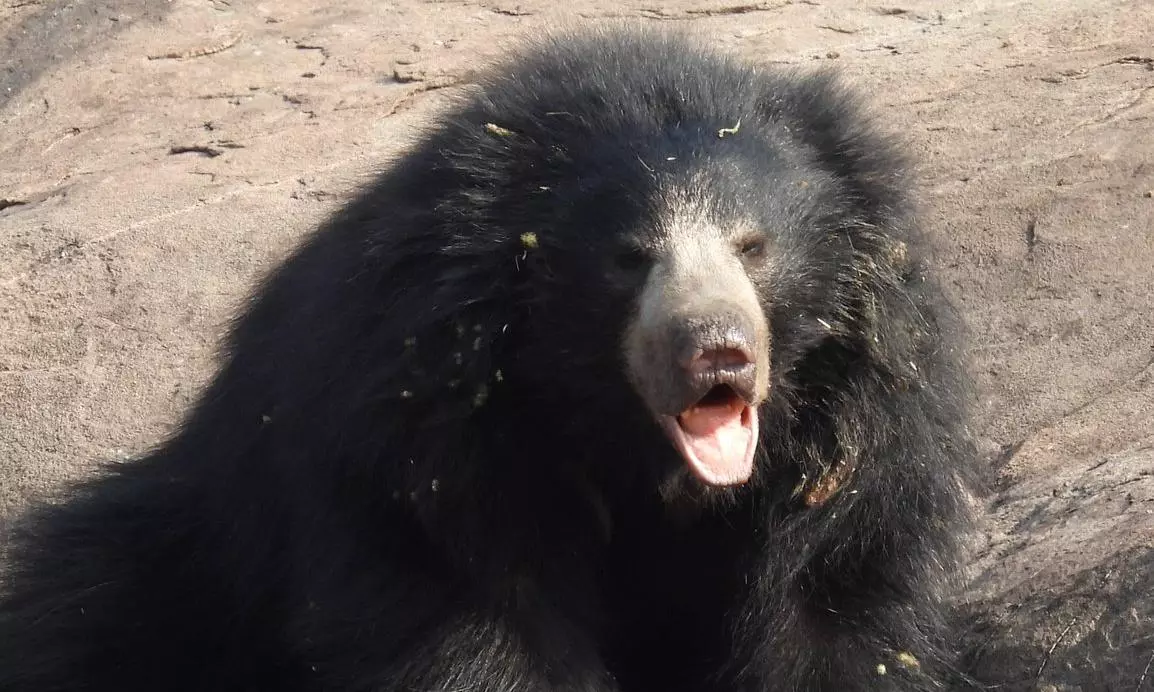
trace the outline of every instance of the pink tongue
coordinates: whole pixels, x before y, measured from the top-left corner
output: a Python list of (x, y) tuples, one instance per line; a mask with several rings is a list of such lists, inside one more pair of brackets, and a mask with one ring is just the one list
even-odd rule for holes
[(742, 483), (748, 480), (752, 474), (754, 453), (757, 437), (757, 417), (754, 411), (738, 399), (723, 404), (700, 406), (689, 409), (677, 417), (687, 459), (695, 472), (706, 482), (716, 485), (730, 485)]

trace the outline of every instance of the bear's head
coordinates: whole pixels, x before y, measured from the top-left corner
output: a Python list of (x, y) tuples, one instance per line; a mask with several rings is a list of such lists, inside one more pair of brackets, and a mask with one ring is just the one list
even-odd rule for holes
[[(503, 301), (515, 316), (516, 346), (498, 356), (506, 384), (533, 408), (568, 411), (566, 422), (575, 443), (668, 467), (674, 463), (704, 486), (729, 487), (748, 482), (767, 439), (783, 432), (766, 429), (767, 411), (783, 412), (842, 377), (867, 331), (870, 292), (892, 272), (872, 254), (887, 242), (878, 218), (901, 206), (899, 192), (871, 158), (888, 156), (879, 140), (874, 153), (864, 150), (855, 119), (845, 117), (852, 103), (829, 76), (766, 76), (671, 41), (663, 64), (641, 66), (628, 44), (614, 43), (597, 70), (566, 73), (566, 44), (553, 45), (549, 59), (525, 60), (511, 73), (497, 72), (452, 116), (438, 150), (459, 179), (441, 217), (458, 226), (460, 243), (484, 264), (494, 255), (509, 274)], [(646, 426), (668, 439), (660, 454), (650, 454), (653, 440), (624, 432)], [(815, 357), (827, 359), (816, 369), (803, 366)], [(694, 73), (709, 64), (708, 81)]]

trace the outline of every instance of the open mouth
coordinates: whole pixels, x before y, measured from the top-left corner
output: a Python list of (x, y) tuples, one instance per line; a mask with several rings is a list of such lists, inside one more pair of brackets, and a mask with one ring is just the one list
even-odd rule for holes
[(676, 416), (661, 416), (661, 424), (696, 476), (705, 483), (715, 486), (727, 486), (738, 485), (748, 481), (752, 474), (758, 434), (758, 411), (727, 384), (718, 384), (710, 389), (702, 398)]

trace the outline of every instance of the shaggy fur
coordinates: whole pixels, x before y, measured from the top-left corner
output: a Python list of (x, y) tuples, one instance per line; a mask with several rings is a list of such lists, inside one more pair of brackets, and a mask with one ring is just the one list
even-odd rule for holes
[[(835, 78), (747, 68), (670, 36), (616, 32), (548, 39), (492, 72), (406, 154), (315, 234), (265, 282), (233, 331), (220, 371), (175, 436), (141, 459), (117, 465), (27, 519), (0, 608), (0, 688), (8, 692), (357, 691), (428, 690), (622, 692), (940, 689), (952, 668), (941, 597), (953, 571), (970, 459), (955, 342), (945, 331), (937, 290), (920, 266), (901, 160)], [(719, 229), (741, 225), (763, 235), (744, 263), (769, 327), (769, 396), (759, 409), (761, 434), (753, 478), (734, 488), (695, 483), (630, 381), (626, 336), (664, 228), (688, 209)]]

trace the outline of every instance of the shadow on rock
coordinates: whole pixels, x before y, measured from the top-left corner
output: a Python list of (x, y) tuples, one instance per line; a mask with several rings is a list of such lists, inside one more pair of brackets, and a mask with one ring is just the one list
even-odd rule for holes
[(1154, 538), (1154, 451), (1149, 448), (1073, 466), (1042, 478), (1025, 481), (1009, 486), (993, 505), (984, 545), (974, 566), (975, 579), (960, 606), (968, 671), (980, 682), (976, 689), (1051, 692), (1148, 692), (1154, 689)]

